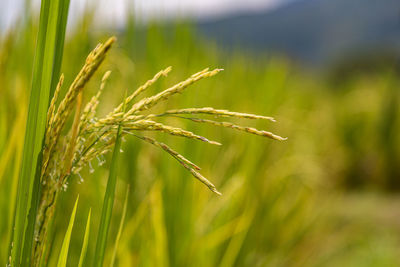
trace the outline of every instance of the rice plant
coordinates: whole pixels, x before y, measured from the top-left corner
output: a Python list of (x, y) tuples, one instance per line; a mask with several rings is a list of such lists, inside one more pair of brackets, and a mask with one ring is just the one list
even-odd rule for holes
[[(162, 70), (128, 96), (124, 98), (122, 102), (104, 117), (98, 117), (96, 111), (100, 101), (101, 94), (110, 75), (110, 70), (104, 74), (99, 90), (83, 108), (82, 103), (82, 94), (85, 86), (104, 59), (107, 53), (116, 39), (112, 37), (103, 44), (99, 44), (88, 56), (85, 64), (68, 89), (64, 98), (56, 105), (64, 78), (61, 76), (48, 111), (41, 172), (41, 193), (35, 230), (34, 262), (40, 262), (45, 244), (49, 222), (53, 216), (57, 201), (57, 196), (61, 189), (67, 190), (68, 181), (71, 175), (80, 175), (81, 169), (88, 165), (93, 172), (92, 160), (97, 160), (101, 166), (104, 162), (104, 157), (115, 145), (114, 155), (119, 152), (120, 138), (126, 136), (132, 136), (160, 148), (169, 154), (175, 159), (197, 179), (204, 184), (214, 193), (221, 194), (212, 183), (199, 172), (200, 168), (167, 145), (143, 134), (150, 131), (162, 132), (171, 135), (197, 140), (214, 145), (220, 145), (220, 143), (181, 128), (161, 123), (160, 119), (171, 116), (182, 119), (187, 119), (194, 122), (229, 128), (281, 141), (286, 139), (270, 132), (249, 127), (244, 127), (230, 122), (205, 119), (191, 116), (206, 115), (211, 115), (217, 118), (227, 117), (275, 121), (273, 118), (212, 108), (208, 107), (167, 110), (158, 114), (148, 114), (144, 113), (163, 101), (167, 100), (174, 95), (182, 92), (192, 84), (202, 79), (214, 76), (219, 73), (222, 69), (205, 69), (192, 75), (185, 80), (170, 87), (155, 95), (136, 100), (140, 95), (160, 78), (167, 75), (171, 70), (171, 66)], [(103, 204), (110, 207), (108, 211), (108, 220), (110, 219), (115, 185), (115, 168), (111, 165), (110, 178), (113, 182), (108, 185), (106, 194), (111, 196), (110, 200)], [(98, 238), (103, 239), (102, 244), (96, 251), (101, 266), (104, 255), (105, 241), (108, 230), (106, 225), (100, 229)], [(62, 136), (68, 118), (75, 112), (74, 119), (67, 135)], [(113, 156), (112, 164), (116, 163), (117, 159)]]
[[(366, 266), (373, 262), (377, 265), (399, 266), (398, 252), (399, 242), (396, 222), (396, 195), (354, 193), (350, 195), (336, 186), (364, 184), (373, 190), (378, 183), (384, 189), (395, 176), (399, 150), (396, 132), (399, 128), (397, 76), (386, 72), (355, 76), (348, 81), (334, 84), (322, 78), (317, 80), (285, 59), (274, 57), (253, 59), (240, 50), (231, 54), (198, 37), (192, 26), (182, 23), (164, 29), (163, 25), (151, 24), (145, 30), (130, 17), (124, 32), (119, 31), (118, 47), (114, 47), (115, 38), (105, 42), (91, 53), (87, 63), (83, 63), (91, 48), (111, 32), (92, 31), (91, 19), (96, 11), (89, 11), (79, 18), (66, 40), (65, 55), (60, 54), (62, 38), (55, 38), (53, 26), (60, 25), (66, 17), (59, 12), (66, 2), (45, 1), (39, 26), (33, 16), (6, 33), (0, 33), (0, 208), (4, 217), (0, 222), (0, 261), (15, 266), (90, 266), (95, 265), (130, 266)], [(291, 138), (284, 145), (246, 136), (247, 132), (272, 137), (259, 129), (276, 127), (272, 118), (232, 112), (224, 109), (253, 111), (258, 114), (273, 114), (280, 120), (279, 129)], [(196, 80), (195, 84), (164, 98), (155, 96), (181, 81)], [(212, 69), (190, 77), (203, 66), (223, 66), (226, 71)], [(222, 196), (208, 192), (208, 187), (188, 179), (192, 175), (203, 181)], [(38, 45), (34, 46), (36, 31), (41, 24)], [(74, 83), (74, 76), (83, 65), (85, 69)], [(57, 36), (63, 37), (63, 28), (57, 26)], [(175, 69), (166, 68), (154, 76), (158, 69), (171, 65)], [(29, 104), (29, 124), (25, 127)], [(124, 194), (129, 184), (132, 192)], [(333, 200), (329, 197), (340, 192)], [(127, 114), (134, 106), (136, 111)], [(137, 87), (134, 98), (129, 100)]]
[[(62, 189), (67, 190), (69, 180), (72, 174), (80, 176), (80, 171), (88, 164), (93, 171), (91, 161), (97, 159), (101, 166), (104, 162), (104, 156), (114, 148), (109, 178), (105, 195), (96, 248), (97, 265), (102, 267), (114, 200), (116, 181), (116, 173), (121, 140), (124, 136), (129, 135), (162, 149), (175, 159), (197, 179), (204, 184), (214, 193), (221, 194), (212, 183), (201, 174), (199, 167), (165, 144), (143, 134), (149, 131), (161, 132), (171, 135), (193, 139), (215, 145), (220, 143), (179, 127), (171, 126), (158, 120), (167, 117), (173, 117), (211, 125), (229, 128), (281, 141), (286, 139), (270, 132), (249, 127), (244, 127), (230, 122), (206, 119), (197, 116), (211, 115), (218, 119), (226, 117), (275, 121), (273, 118), (206, 107), (168, 110), (160, 113), (148, 113), (154, 106), (181, 92), (197, 81), (217, 75), (222, 69), (205, 69), (192, 75), (185, 80), (170, 87), (154, 95), (137, 100), (149, 87), (171, 71), (171, 67), (162, 70), (132, 93), (124, 98), (121, 104), (104, 117), (99, 117), (96, 113), (100, 97), (111, 72), (107, 71), (104, 75), (99, 90), (83, 108), (83, 100), (84, 88), (103, 61), (116, 39), (112, 37), (103, 44), (99, 44), (88, 56), (84, 65), (69, 87), (63, 99), (59, 99), (64, 81), (63, 75), (58, 79), (61, 67), (65, 30), (69, 4), (69, 0), (59, 0), (55, 1), (43, 0), (42, 4), (36, 56), (28, 115), (22, 164), (22, 169), (19, 180), (14, 232), (10, 248), (9, 265), (14, 266), (38, 266), (46, 261), (48, 248), (47, 239), (49, 227), (57, 206), (58, 195)], [(77, 206), (76, 202), (60, 254), (57, 266), (66, 266), (69, 243)], [(84, 258), (87, 244), (86, 233), (81, 257)], [(72, 124), (66, 129), (67, 121), (73, 116)], [(91, 226), (89, 214), (87, 230)], [(54, 93), (49, 104), (51, 92)]]

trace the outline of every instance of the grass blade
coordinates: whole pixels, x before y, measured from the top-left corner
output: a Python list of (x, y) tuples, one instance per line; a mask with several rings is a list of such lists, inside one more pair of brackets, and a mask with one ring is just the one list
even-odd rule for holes
[(58, 55), (54, 59), (52, 78), (50, 92), (50, 96), (52, 96), (59, 80), (62, 62), (63, 56), (63, 51), (66, 31), (67, 21), (69, 8), (70, 0), (63, 0), (59, 6), (59, 9), (57, 25), (55, 51), (55, 55)]
[(90, 232), (91, 213), (91, 210), (90, 208), (86, 226), (83, 243), (80, 256), (78, 267), (83, 267), (84, 261), (85, 261), (88, 244)]
[(114, 266), (115, 261), (118, 248), (119, 241), (121, 236), (125, 220), (127, 209), (127, 207), (130, 189), (129, 184), (126, 192), (125, 199), (124, 203), (123, 210), (119, 227), (115, 243), (112, 257), (111, 261), (110, 266)]
[[(38, 155), (34, 160), (36, 159), (35, 169), (31, 174), (29, 190), (30, 202), (28, 216), (21, 261), (22, 266), (31, 266), (30, 262), (31, 258), (37, 209), (39, 203), (41, 187), (40, 182), (40, 172), (42, 159), (41, 154), (47, 115), (47, 111), (51, 94), (53, 81), (59, 78), (54, 75), (59, 75), (63, 50), (66, 25), (66, 19), (68, 14), (69, 0), (58, 0), (52, 1), (48, 4), (48, 19), (46, 27), (46, 33), (44, 45), (40, 45), (38, 49), (44, 50), (43, 57), (43, 66), (34, 66), (37, 67), (43, 67), (41, 78), (39, 93), (39, 104), (37, 107), (37, 116), (36, 125), (37, 129), (35, 137), (36, 141), (33, 145), (35, 152), (33, 156)], [(37, 76), (32, 79), (38, 79)], [(42, 2), (48, 2), (45, 0)]]
[(62, 246), (59, 256), (58, 260), (57, 267), (65, 267), (66, 265), (68, 254), (69, 247), (72, 231), (75, 219), (76, 211), (79, 198), (79, 196), (78, 196), (73, 209), (69, 223), (66, 234), (65, 235)]
[(13, 238), (11, 242), (12, 246), (10, 262), (11, 266), (19, 266), (20, 262), (24, 238), (27, 214), (30, 205), (31, 189), (33, 185), (32, 181), (36, 170), (39, 151), (35, 144), (41, 144), (43, 138), (44, 126), (38, 121), (40, 105), (46, 105), (40, 97), (41, 93), (41, 80), (43, 68), (42, 67), (44, 59), (46, 38), (49, 12), (50, 0), (42, 0), (41, 7), (39, 29), (36, 47), (35, 57), (33, 71), (32, 89), (31, 89), (25, 134), (24, 146), (23, 151), (21, 169), (18, 185)]
[[(118, 157), (121, 145), (121, 136), (122, 128), (119, 124), (112, 157), (109, 176), (103, 203), (99, 229), (96, 246), (95, 255), (95, 261), (94, 266), (100, 267), (104, 265), (103, 264), (106, 246), (109, 229), (114, 201), (117, 175), (118, 165)], [(126, 105), (126, 101), (123, 108), (125, 112)], [(123, 98), (126, 99), (126, 97)]]

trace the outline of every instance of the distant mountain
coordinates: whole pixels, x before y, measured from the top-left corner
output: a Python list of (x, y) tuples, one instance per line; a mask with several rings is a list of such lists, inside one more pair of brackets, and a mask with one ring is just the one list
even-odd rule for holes
[(319, 64), (334, 61), (347, 56), (359, 53), (382, 51), (389, 51), (400, 54), (400, 0), (299, 0), (291, 1), (276, 9), (254, 14), (238, 14), (214, 20), (198, 22), (197, 26), (200, 32), (209, 38), (213, 38), (220, 44), (228, 48), (239, 46), (248, 50), (277, 52), (286, 54), (291, 57), (306, 63)]

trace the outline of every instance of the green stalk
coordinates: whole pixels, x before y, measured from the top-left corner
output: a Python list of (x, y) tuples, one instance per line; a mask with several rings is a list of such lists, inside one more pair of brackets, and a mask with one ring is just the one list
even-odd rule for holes
[(32, 247), (37, 206), (40, 195), (40, 180), (41, 154), (45, 130), (46, 119), (52, 83), (53, 75), (59, 75), (53, 69), (59, 70), (61, 65), (62, 52), (64, 44), (66, 18), (68, 13), (69, 0), (43, 0), (41, 6), (39, 28), (34, 61), (32, 82), (27, 119), (21, 169), (18, 184), (18, 191), (16, 203), (15, 219), (10, 262), (11, 266), (30, 266), (30, 260), (32, 252)]
[(125, 221), (126, 214), (127, 212), (128, 202), (129, 196), (130, 186), (128, 185), (125, 197), (121, 219), (116, 238), (114, 246), (114, 248), (111, 260), (110, 266), (114, 266), (118, 249), (118, 246), (120, 238), (121, 237)]
[[(103, 265), (108, 233), (112, 215), (112, 211), (114, 202), (117, 176), (118, 164), (118, 158), (121, 145), (121, 135), (122, 129), (121, 125), (119, 125), (112, 157), (109, 176), (108, 180), (102, 208), (102, 212), (101, 216), (100, 223), (96, 245), (94, 266), (98, 267), (102, 267)], [(125, 112), (125, 104), (123, 109)], [(126, 99), (126, 97), (123, 98)]]

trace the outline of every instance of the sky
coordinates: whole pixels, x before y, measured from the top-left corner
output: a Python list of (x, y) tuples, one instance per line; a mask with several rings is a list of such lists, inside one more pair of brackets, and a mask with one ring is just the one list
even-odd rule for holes
[[(95, 3), (98, 8), (98, 19), (100, 24), (105, 21), (109, 24), (122, 25), (125, 20), (127, 10), (132, 7), (138, 18), (145, 21), (152, 18), (184, 16), (189, 17), (213, 17), (241, 11), (255, 11), (263, 9), (265, 10), (275, 7), (286, 0), (188, 0), (71, 0), (69, 21), (74, 21), (74, 16), (80, 16), (87, 5)], [(24, 0), (0, 0), (0, 29), (6, 29), (15, 23), (22, 13)], [(40, 0), (32, 0), (37, 9), (40, 4)]]

